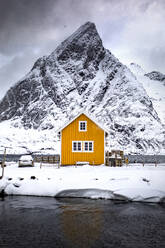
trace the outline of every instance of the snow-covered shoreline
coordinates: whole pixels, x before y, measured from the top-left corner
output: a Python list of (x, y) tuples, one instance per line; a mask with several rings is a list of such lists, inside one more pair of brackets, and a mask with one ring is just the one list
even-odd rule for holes
[(22, 168), (18, 168), (18, 164), (14, 162), (9, 162), (5, 168), (5, 176), (0, 182), (0, 193), (3, 189), (7, 195), (16, 195), (62, 197), (79, 197), (95, 199), (108, 199), (126, 201), (132, 201), (149, 202), (160, 203), (165, 202), (165, 164), (159, 164), (156, 168), (154, 165), (150, 164), (143, 166), (139, 164), (134, 164), (128, 166), (118, 167), (94, 166), (82, 166), (78, 167), (72, 166), (59, 168), (55, 165), (43, 165), (41, 169), (39, 164), (36, 163), (34, 168), (27, 167)]

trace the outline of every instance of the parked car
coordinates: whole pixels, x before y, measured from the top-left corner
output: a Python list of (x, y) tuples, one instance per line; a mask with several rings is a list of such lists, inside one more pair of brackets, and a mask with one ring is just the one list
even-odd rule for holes
[(34, 161), (31, 155), (22, 155), (19, 160), (19, 164), (18, 165), (19, 167), (34, 166)]

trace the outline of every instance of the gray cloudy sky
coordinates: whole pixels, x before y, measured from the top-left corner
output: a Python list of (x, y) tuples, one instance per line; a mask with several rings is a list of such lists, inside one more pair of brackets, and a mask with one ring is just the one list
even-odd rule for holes
[(165, 74), (165, 0), (0, 0), (0, 100), (10, 86), (26, 74), (32, 67), (36, 59), (44, 55), (49, 55), (56, 47), (56, 46), (71, 34), (81, 25), (88, 21), (94, 22), (103, 41), (104, 46), (110, 50), (122, 62), (126, 64), (133, 62), (140, 64), (146, 71), (157, 70)]

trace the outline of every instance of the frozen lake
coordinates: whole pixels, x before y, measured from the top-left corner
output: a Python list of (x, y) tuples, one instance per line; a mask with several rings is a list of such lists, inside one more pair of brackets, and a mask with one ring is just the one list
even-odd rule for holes
[(39, 197), (9, 196), (4, 199), (0, 198), (0, 247), (7, 248), (17, 248), (21, 247), (44, 248), (98, 248), (153, 248), (164, 248), (165, 242), (165, 206), (157, 204), (131, 203), (125, 203), (115, 202), (108, 200), (69, 199), (58, 199), (46, 197)]

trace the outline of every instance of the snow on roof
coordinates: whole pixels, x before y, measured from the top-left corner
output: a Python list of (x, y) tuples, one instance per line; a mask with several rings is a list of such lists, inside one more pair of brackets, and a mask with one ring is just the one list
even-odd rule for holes
[(30, 155), (22, 155), (19, 160), (24, 161), (22, 160), (26, 161), (29, 161), (33, 160), (32, 156)]
[(105, 127), (104, 128), (102, 124), (98, 123), (98, 122), (92, 115), (91, 117), (91, 113), (89, 117), (89, 114), (84, 111), (82, 111), (78, 114), (72, 119), (66, 123), (65, 122), (64, 126), (57, 130), (57, 132), (60, 132), (71, 123), (81, 115), (84, 114), (85, 115), (91, 120), (98, 126), (107, 133), (109, 133), (109, 132)]

